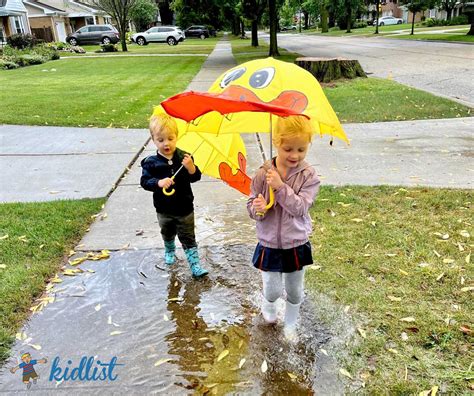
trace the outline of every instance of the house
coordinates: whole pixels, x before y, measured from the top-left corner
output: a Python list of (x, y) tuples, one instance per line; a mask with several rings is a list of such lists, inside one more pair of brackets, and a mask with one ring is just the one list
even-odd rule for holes
[(5, 41), (5, 38), (16, 33), (31, 33), (30, 27), (27, 14), (27, 10), (22, 1), (20, 0), (0, 0), (0, 42)]

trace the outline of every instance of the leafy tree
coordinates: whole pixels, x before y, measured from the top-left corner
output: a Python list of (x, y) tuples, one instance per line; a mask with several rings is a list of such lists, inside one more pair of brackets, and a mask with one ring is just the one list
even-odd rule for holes
[(162, 25), (172, 25), (173, 23), (173, 11), (172, 11), (170, 6), (171, 0), (157, 0), (157, 3), (159, 10), (160, 17)]
[(278, 49), (277, 39), (278, 21), (277, 4), (277, 0), (268, 0), (268, 14), (270, 29), (270, 39), (269, 52), (269, 56), (273, 57), (280, 56)]
[(440, 3), (440, 8), (446, 11), (447, 15), (447, 21), (451, 20), (452, 12), (457, 4), (465, 4), (467, 0), (441, 0)]
[(135, 26), (138, 31), (143, 31), (147, 29), (150, 24), (156, 20), (158, 8), (155, 2), (150, 0), (136, 0), (134, 5), (130, 11), (130, 17)]
[(127, 52), (126, 34), (130, 20), (130, 13), (137, 0), (91, 0), (91, 4), (95, 7), (105, 12), (111, 16), (116, 21), (118, 32), (119, 30), (122, 51)]
[(177, 25), (178, 25), (184, 28), (194, 24), (209, 25), (217, 29), (221, 28), (223, 23), (221, 10), (223, 6), (219, 0), (173, 0), (170, 6), (173, 11), (175, 12)]
[(436, 5), (436, 0), (400, 0), (401, 4), (405, 5), (407, 9), (411, 12), (412, 12), (412, 24), (411, 33), (409, 34), (413, 35), (414, 33), (414, 26), (416, 13), (420, 12), (433, 7)]
[(251, 21), (251, 32), (252, 41), (251, 45), (254, 47), (258, 47), (258, 25), (261, 19), (267, 3), (266, 0), (242, 0), (242, 8), (243, 16)]

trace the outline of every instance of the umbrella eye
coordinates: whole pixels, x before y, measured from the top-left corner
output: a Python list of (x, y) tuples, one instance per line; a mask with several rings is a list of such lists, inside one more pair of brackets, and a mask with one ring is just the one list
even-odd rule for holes
[(231, 82), (236, 80), (242, 76), (245, 72), (247, 68), (239, 68), (226, 73), (220, 83), (220, 86), (222, 89), (227, 87)]
[(253, 73), (251, 77), (250, 76), (249, 84), (254, 88), (259, 89), (267, 87), (271, 82), (272, 81), (275, 74), (275, 69), (271, 67), (267, 68), (261, 69)]

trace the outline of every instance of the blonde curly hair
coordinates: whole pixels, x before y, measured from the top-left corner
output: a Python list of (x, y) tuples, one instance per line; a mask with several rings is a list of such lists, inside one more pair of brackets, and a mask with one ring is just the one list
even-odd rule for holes
[(158, 136), (164, 133), (174, 133), (178, 137), (178, 127), (174, 118), (166, 113), (154, 114), (150, 119), (149, 128), (151, 136), (153, 139)]
[(282, 117), (278, 117), (275, 129), (272, 135), (272, 140), (273, 144), (277, 147), (281, 146), (283, 140), (290, 141), (294, 138), (299, 137), (304, 138), (305, 136), (310, 144), (313, 136), (313, 129), (310, 120), (304, 116), (300, 115), (296, 115), (294, 116)]

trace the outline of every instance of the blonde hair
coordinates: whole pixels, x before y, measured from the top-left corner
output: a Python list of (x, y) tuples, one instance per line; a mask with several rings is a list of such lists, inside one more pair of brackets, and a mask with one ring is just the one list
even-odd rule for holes
[(161, 113), (152, 116), (150, 120), (149, 127), (150, 133), (153, 138), (166, 132), (169, 133), (174, 133), (178, 137), (178, 128), (175, 119), (171, 116), (165, 113)]
[(273, 144), (277, 147), (281, 146), (283, 140), (291, 140), (297, 137), (307, 138), (309, 143), (311, 143), (313, 134), (311, 123), (309, 119), (304, 116), (298, 115), (294, 115), (296, 116), (280, 117), (278, 118), (275, 129), (272, 135), (272, 140)]

